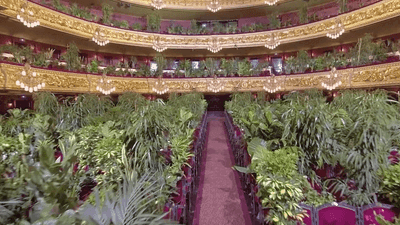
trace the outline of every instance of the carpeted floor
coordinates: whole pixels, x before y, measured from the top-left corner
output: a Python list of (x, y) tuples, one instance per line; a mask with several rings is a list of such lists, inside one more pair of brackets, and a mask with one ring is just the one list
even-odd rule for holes
[(194, 220), (194, 225), (250, 225), (251, 222), (243, 194), (243, 190), (241, 189), (237, 172), (232, 169), (234, 162), (232, 153), (229, 145), (228, 138), (224, 123), (223, 117), (216, 115), (209, 119), (207, 143), (206, 146), (206, 152), (203, 159), (202, 174), (201, 174), (199, 190), (197, 198), (197, 203)]

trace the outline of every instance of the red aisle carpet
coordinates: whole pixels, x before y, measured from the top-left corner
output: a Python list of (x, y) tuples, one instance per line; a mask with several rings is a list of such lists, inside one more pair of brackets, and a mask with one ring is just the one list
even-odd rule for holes
[(208, 134), (205, 153), (203, 160), (202, 171), (200, 182), (199, 191), (197, 197), (197, 204), (194, 219), (194, 225), (250, 225), (251, 222), (239, 180), (237, 172), (232, 169), (234, 162), (233, 155), (229, 146), (228, 137), (226, 132), (223, 117), (210, 120), (208, 126)]

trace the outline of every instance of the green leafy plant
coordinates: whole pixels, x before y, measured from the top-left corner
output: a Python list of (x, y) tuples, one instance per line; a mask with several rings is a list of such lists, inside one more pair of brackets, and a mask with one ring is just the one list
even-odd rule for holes
[(79, 50), (75, 43), (73, 42), (68, 45), (67, 50), (61, 57), (62, 59), (66, 61), (67, 65), (66, 66), (68, 70), (76, 71), (81, 69), (81, 58), (79, 55)]
[(206, 58), (206, 61), (205, 59), (204, 63), (207, 73), (208, 76), (214, 76), (216, 71), (217, 71), (219, 66), (218, 67), (218, 63), (215, 59), (211, 58)]
[(305, 3), (300, 9), (298, 13), (299, 20), (300, 24), (308, 23), (308, 11), (307, 6)]
[(337, 0), (338, 6), (339, 4), (339, 9), (338, 13), (341, 14), (339, 13), (343, 13), (347, 11), (348, 11), (348, 7), (347, 6), (348, 0)]
[(386, 197), (390, 202), (396, 206), (400, 206), (400, 194), (398, 190), (400, 190), (400, 179), (398, 175), (400, 172), (400, 164), (395, 164), (397, 165), (392, 165), (387, 168), (388, 169), (383, 169), (380, 174), (384, 177), (382, 182), (381, 189), (379, 193)]
[(113, 13), (113, 9), (114, 9), (113, 7), (107, 4), (102, 4), (102, 14), (103, 12), (102, 19), (101, 18), (102, 22), (103, 23), (108, 25), (111, 24), (111, 17)]
[(67, 13), (68, 13), (74, 16), (85, 19), (90, 20), (92, 20), (94, 17), (95, 16), (91, 14), (88, 8), (83, 9), (79, 7), (77, 3), (74, 3), (68, 8)]
[(385, 220), (385, 218), (381, 215), (375, 215), (375, 218), (377, 222), (381, 225), (400, 225), (400, 218), (398, 217), (394, 219), (394, 222), (392, 222)]
[(48, 67), (50, 64), (53, 54), (55, 50), (53, 49), (47, 49), (49, 50), (38, 53), (35, 56), (34, 54), (32, 65), (40, 67)]
[(100, 63), (101, 62), (96, 59), (92, 59), (94, 60), (91, 60), (89, 65), (87, 65), (87, 72), (92, 73), (97, 73), (99, 72), (99, 68), (98, 68)]
[(52, 4), (55, 9), (62, 12), (67, 12), (68, 10), (68, 9), (65, 5), (61, 4), (60, 0), (52, 0)]
[(137, 22), (133, 24), (132, 24), (131, 28), (134, 30), (142, 30), (143, 29), (141, 24)]
[(385, 45), (381, 42), (374, 43), (373, 40), (372, 36), (370, 34), (366, 34), (363, 38), (359, 39), (355, 47), (350, 49), (348, 53), (348, 57), (351, 61), (351, 66), (365, 65), (365, 64), (377, 61), (383, 61), (387, 58), (386, 54), (388, 51), (387, 46)]
[(112, 20), (112, 22), (111, 22), (113, 26), (122, 28), (127, 29), (129, 29), (129, 25), (128, 21), (124, 20), (118, 21), (120, 20)]
[(154, 58), (155, 63), (156, 61), (157, 66), (157, 70), (155, 71), (155, 75), (158, 76), (162, 76), (163, 74), (164, 69), (167, 67), (167, 61), (163, 55), (160, 54), (155, 57)]
[(161, 18), (160, 15), (154, 12), (151, 14), (147, 15), (147, 30), (150, 31), (156, 32), (160, 31), (161, 22)]
[(250, 63), (248, 59), (244, 59), (238, 62), (238, 67), (237, 74), (240, 76), (250, 76), (252, 73), (251, 69), (252, 69), (251, 63)]
[(276, 12), (277, 13), (272, 13), (268, 18), (269, 23), (268, 26), (269, 29), (276, 29), (281, 27), (281, 21), (280, 21), (278, 13)]

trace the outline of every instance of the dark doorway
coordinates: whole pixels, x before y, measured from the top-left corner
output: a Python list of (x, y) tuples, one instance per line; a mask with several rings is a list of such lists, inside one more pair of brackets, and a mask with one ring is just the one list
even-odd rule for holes
[(205, 95), (205, 98), (208, 104), (207, 112), (208, 111), (224, 111), (224, 108), (225, 102), (230, 100), (230, 94), (224, 94), (222, 95)]

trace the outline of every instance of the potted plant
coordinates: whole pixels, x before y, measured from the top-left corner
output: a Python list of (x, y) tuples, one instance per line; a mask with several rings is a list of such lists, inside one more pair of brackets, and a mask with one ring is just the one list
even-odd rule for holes
[(103, 15), (101, 21), (102, 19), (102, 23), (109, 25), (111, 24), (111, 17), (113, 13), (113, 7), (108, 4), (103, 4), (102, 7), (102, 11)]
[(159, 32), (160, 30), (161, 22), (161, 18), (159, 14), (154, 12), (151, 14), (147, 15), (147, 30), (150, 31), (155, 32)]
[(66, 64), (66, 68), (71, 71), (76, 71), (81, 69), (81, 58), (79, 55), (79, 50), (75, 43), (73, 42), (67, 46), (67, 51), (61, 56), (62, 60), (65, 60)]

